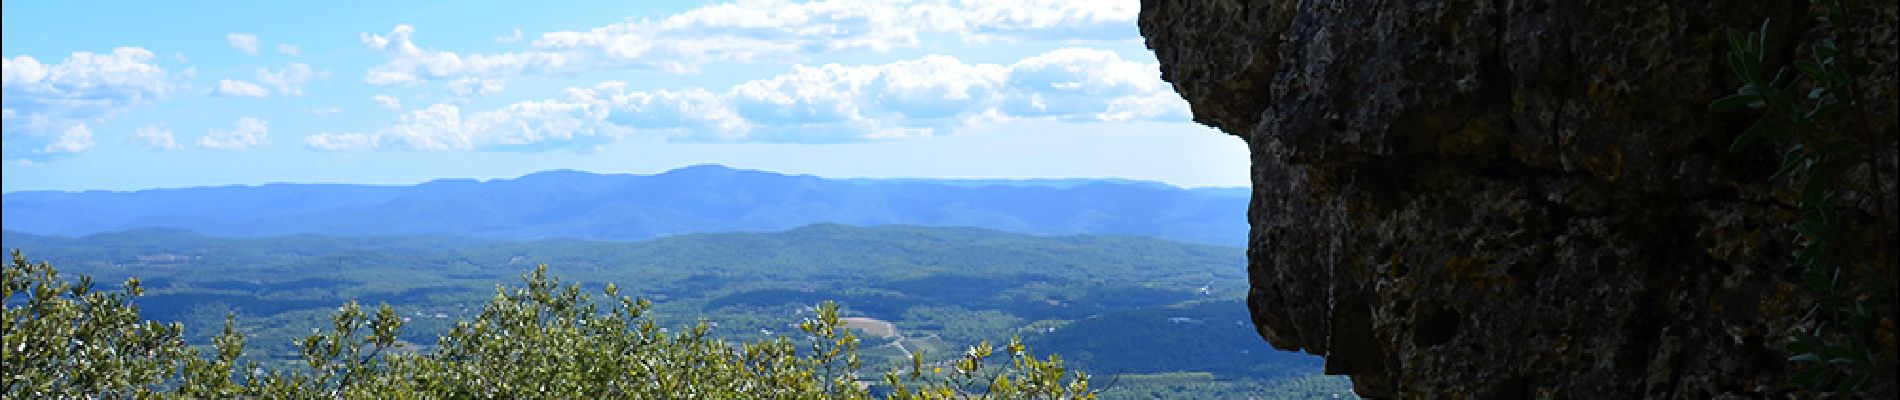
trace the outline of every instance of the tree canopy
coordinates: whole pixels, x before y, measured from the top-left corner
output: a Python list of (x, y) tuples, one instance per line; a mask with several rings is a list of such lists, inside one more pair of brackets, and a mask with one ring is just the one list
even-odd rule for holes
[(429, 351), (420, 351), (397, 339), (404, 320), (385, 304), (371, 311), (353, 301), (340, 306), (328, 327), (312, 333), (298, 343), (306, 368), (267, 369), (252, 363), (239, 364), (246, 342), (231, 318), (207, 350), (185, 343), (182, 325), (143, 320), (130, 300), (143, 292), (137, 279), (128, 279), (117, 292), (97, 290), (88, 275), (65, 280), (49, 262), (31, 263), (17, 249), (4, 269), (4, 383), (6, 398), (157, 397), (540, 398), (650, 397), (679, 398), (1094, 398), (1087, 374), (1068, 370), (1059, 356), (1037, 357), (1016, 338), (999, 347), (986, 342), (968, 347), (962, 357), (929, 365), (917, 356), (908, 370), (862, 371), (856, 335), (845, 328), (835, 304), (826, 303), (800, 325), (801, 335), (740, 344), (710, 337), (706, 323), (672, 332), (646, 315), (652, 303), (619, 294), (619, 287), (609, 284), (596, 295), (547, 275), (545, 264), (523, 274), (520, 286), (499, 288), (477, 316), (459, 322)]

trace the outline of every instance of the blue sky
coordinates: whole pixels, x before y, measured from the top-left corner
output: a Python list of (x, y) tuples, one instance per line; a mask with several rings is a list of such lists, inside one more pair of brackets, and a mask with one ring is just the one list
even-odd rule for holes
[(1243, 142), (1190, 121), (1187, 106), (1158, 75), (1153, 56), (1142, 45), (1134, 23), (1137, 1), (747, 1), (732, 2), (576, 1), (548, 2), (192, 2), (123, 2), (10, 1), (3, 4), (4, 120), (2, 190), (115, 190), (279, 182), (412, 183), (441, 178), (506, 178), (551, 168), (641, 174), (704, 163), (833, 177), (1044, 178), (1109, 177), (1154, 180), (1185, 186), (1245, 186), (1249, 167)]

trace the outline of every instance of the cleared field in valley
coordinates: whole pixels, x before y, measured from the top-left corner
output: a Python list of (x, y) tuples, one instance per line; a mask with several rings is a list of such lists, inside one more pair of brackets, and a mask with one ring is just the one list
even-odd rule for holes
[(845, 317), (840, 319), (844, 322), (845, 327), (853, 329), (857, 329), (868, 334), (886, 338), (890, 338), (898, 336), (897, 330), (892, 323), (880, 319), (864, 317)]

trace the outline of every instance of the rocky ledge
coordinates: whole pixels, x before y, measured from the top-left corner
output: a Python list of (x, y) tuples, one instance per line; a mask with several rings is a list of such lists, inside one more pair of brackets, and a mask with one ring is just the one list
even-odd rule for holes
[[(1786, 345), (1815, 302), (1795, 266), (1794, 193), (1784, 180), (1770, 181), (1783, 150), (1767, 144), (1729, 153), (1729, 143), (1753, 120), (1749, 114), (1708, 112), (1707, 104), (1740, 86), (1725, 64), (1726, 29), (1753, 30), (1770, 15), (1781, 34), (1768, 52), (1782, 60), (1795, 56), (1821, 28), (1814, 5), (1796, 1), (1307, 1), (1143, 0), (1139, 25), (1167, 80), (1190, 102), (1196, 120), (1242, 138), (1251, 149), (1254, 192), (1250, 213), (1250, 305), (1259, 333), (1275, 347), (1325, 356), (1328, 373), (1351, 375), (1360, 394), (1377, 397), (1522, 398), (1545, 397), (1779, 397), (1797, 394)], [(1879, 133), (1879, 180), (1870, 180), (1867, 167), (1849, 175), (1855, 185), (1895, 193), (1895, 1), (1855, 2), (1849, 50), (1872, 64), (1874, 73), (1861, 79), (1866, 120), (1844, 125)], [(1864, 396), (1894, 398), (1892, 304), (1887, 304), (1883, 339), (1873, 347), (1885, 359)], [(1872, 213), (1877, 202), (1861, 195), (1855, 206)], [(1882, 245), (1881, 259), (1894, 261), (1893, 246)], [(1877, 276), (1894, 276), (1886, 263)]]

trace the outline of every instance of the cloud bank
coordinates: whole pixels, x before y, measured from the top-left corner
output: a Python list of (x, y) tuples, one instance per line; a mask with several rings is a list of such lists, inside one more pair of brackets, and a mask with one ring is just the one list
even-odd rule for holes
[(0, 155), (7, 159), (35, 159), (55, 155), (82, 152), (94, 144), (87, 123), (107, 119), (136, 106), (166, 95), (173, 87), (169, 72), (153, 63), (154, 53), (142, 48), (120, 47), (108, 53), (76, 52), (58, 63), (48, 64), (29, 56), (0, 58), (0, 127)]
[(702, 89), (633, 91), (620, 81), (570, 88), (552, 99), (519, 102), (488, 111), (467, 112), (456, 104), (442, 103), (404, 113), (397, 122), (373, 132), (327, 133), (306, 137), (306, 147), (322, 150), (406, 149), (427, 151), (586, 148), (640, 131), (666, 135), (676, 140), (823, 143), (933, 136), (1000, 119), (1045, 118), (1069, 121), (1185, 121), (1190, 116), (1186, 105), (1159, 77), (1155, 63), (1126, 60), (1112, 51), (1065, 47), (1007, 65), (963, 62), (952, 56), (936, 55), (884, 64), (797, 66), (785, 74), (741, 83), (719, 93)]
[[(387, 56), (386, 62), (368, 69), (363, 82), (374, 85), (404, 85), (475, 77), (496, 80), (523, 74), (559, 74), (604, 69), (652, 69), (689, 73), (714, 63), (799, 62), (811, 56), (849, 51), (883, 51), (920, 46), (922, 34), (955, 35), (972, 42), (1028, 40), (1095, 41), (1127, 41), (1137, 37), (1133, 24), (1140, 5), (1134, 0), (1086, 1), (926, 1), (906, 3), (858, 0), (832, 0), (809, 2), (751, 0), (698, 7), (660, 20), (630, 20), (584, 30), (544, 32), (516, 52), (466, 53), (433, 49), (415, 43), (415, 27), (401, 24), (384, 34), (360, 33), (361, 43)], [(522, 42), (518, 32), (499, 43)]]
[(257, 36), (249, 34), (235, 33), (231, 33), (227, 35), (227, 42), (232, 48), (246, 54), (255, 55), (259, 53), (260, 42)]
[(261, 119), (253, 117), (244, 117), (237, 120), (233, 130), (222, 130), (212, 129), (198, 141), (198, 145), (203, 148), (223, 150), (244, 150), (256, 148), (268, 144), (268, 123)]

